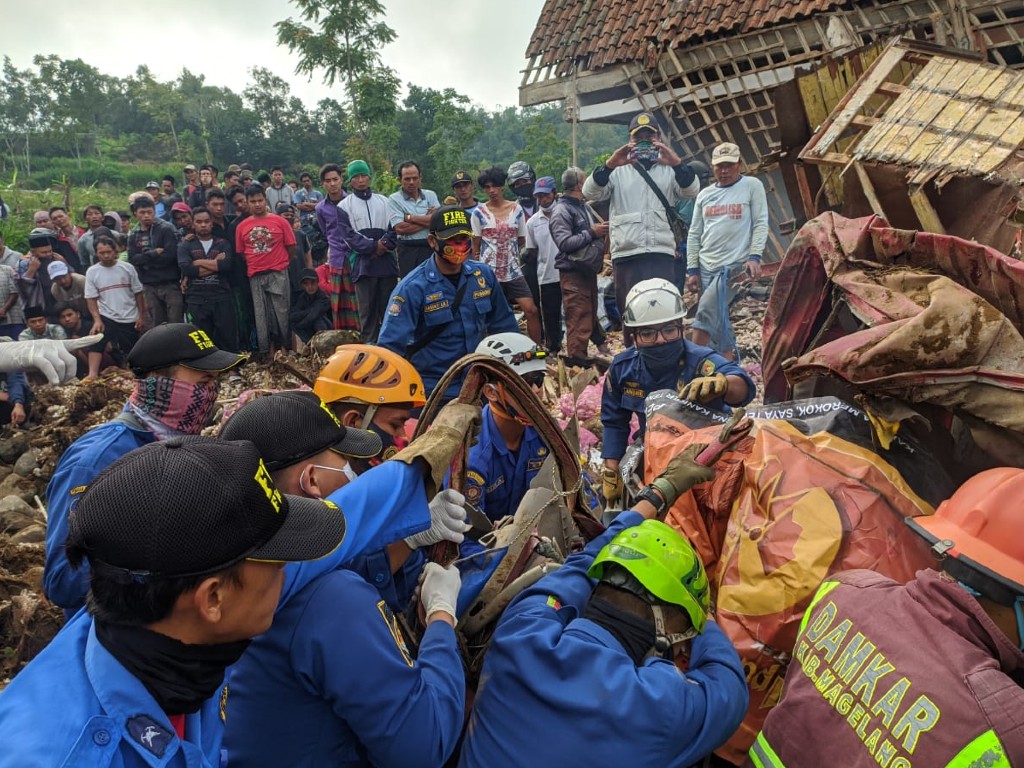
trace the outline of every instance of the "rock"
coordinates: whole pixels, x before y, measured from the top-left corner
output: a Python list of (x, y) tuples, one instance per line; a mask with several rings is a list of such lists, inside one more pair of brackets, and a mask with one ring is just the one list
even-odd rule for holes
[(9, 438), (0, 440), (0, 460), (7, 464), (13, 464), (25, 451), (29, 449), (29, 435), (21, 431), (17, 431)]
[(10, 495), (14, 495), (18, 496), (28, 503), (32, 502), (35, 495), (41, 492), (33, 480), (14, 473), (11, 473), (0, 482), (0, 499)]
[(5, 464), (0, 464), (0, 480), (2, 480), (13, 473), (13, 467)]
[(0, 501), (0, 531), (6, 531), (10, 533), (17, 533), (41, 522), (37, 511), (19, 496), (19, 495), (5, 495)]
[[(34, 522), (11, 536), (9, 540), (11, 544), (34, 543), (44, 543), (46, 535), (46, 530), (44, 526)], [(19, 497), (10, 497), (14, 499)]]
[(38, 451), (30, 448), (23, 453), (16, 461), (14, 467), (14, 472), (23, 477), (31, 477), (38, 464)]

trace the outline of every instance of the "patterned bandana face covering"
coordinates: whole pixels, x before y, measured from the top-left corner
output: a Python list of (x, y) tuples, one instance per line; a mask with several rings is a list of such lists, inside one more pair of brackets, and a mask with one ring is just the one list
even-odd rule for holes
[(159, 376), (151, 376), (143, 379), (137, 379), (126, 409), (131, 411), (160, 438), (183, 434), (195, 435), (208, 425), (216, 404), (219, 387), (218, 381), (202, 384), (193, 384), (172, 378)]
[(442, 246), (439, 252), (442, 258), (454, 265), (461, 265), (467, 260), (471, 252), (471, 245), (468, 240), (463, 242), (446, 244)]

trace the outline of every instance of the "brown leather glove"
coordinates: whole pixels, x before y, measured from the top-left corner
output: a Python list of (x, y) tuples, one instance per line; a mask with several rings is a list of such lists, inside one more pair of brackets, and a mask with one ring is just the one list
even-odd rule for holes
[(696, 463), (695, 458), (707, 447), (704, 443), (690, 446), (672, 459), (666, 468), (649, 484), (658, 491), (665, 500), (666, 506), (671, 506), (677, 498), (696, 485), (711, 480), (715, 477), (715, 472), (711, 468), (702, 466)]
[(726, 376), (721, 373), (717, 373), (712, 376), (694, 378), (688, 383), (679, 388), (678, 395), (680, 399), (698, 403), (706, 403), (724, 395), (728, 388), (728, 382)]
[(453, 459), (462, 445), (465, 434), (470, 430), (479, 427), (481, 412), (480, 406), (454, 402), (443, 407), (430, 426), (427, 432), (413, 440), (407, 447), (397, 453), (392, 459), (411, 464), (417, 459), (423, 460), (430, 468), (427, 486), (427, 498), (432, 498), (442, 486), (444, 477)]
[(620, 498), (623, 492), (623, 482), (618, 470), (613, 470), (606, 467), (602, 471), (602, 494), (607, 504), (611, 503)]

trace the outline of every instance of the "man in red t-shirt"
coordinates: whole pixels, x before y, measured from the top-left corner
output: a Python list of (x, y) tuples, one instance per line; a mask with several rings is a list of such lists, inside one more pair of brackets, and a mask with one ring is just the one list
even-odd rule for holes
[(259, 353), (273, 355), (279, 345), (286, 348), (290, 347), (288, 318), (290, 306), (290, 289), (287, 269), (291, 259), (297, 257), (296, 239), (292, 227), (283, 217), (268, 212), (266, 196), (262, 187), (258, 184), (247, 188), (246, 195), (251, 215), (240, 222), (236, 230), (236, 255), (245, 262), (253, 300)]

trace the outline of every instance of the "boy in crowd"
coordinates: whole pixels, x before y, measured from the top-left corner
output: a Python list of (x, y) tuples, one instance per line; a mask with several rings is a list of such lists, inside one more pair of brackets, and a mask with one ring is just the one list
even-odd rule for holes
[(30, 341), (43, 339), (62, 340), (68, 338), (60, 325), (48, 323), (44, 310), (38, 306), (32, 306), (25, 309), (26, 323), (28, 327), (19, 334), (18, 341)]
[(130, 264), (118, 259), (117, 244), (110, 238), (100, 237), (95, 240), (95, 251), (98, 263), (87, 269), (85, 296), (93, 322), (93, 333), (103, 333), (104, 339), (88, 351), (89, 378), (98, 377), (103, 351), (109, 343), (118, 359), (123, 359), (136, 343), (143, 328), (146, 307), (143, 287), (135, 268)]
[(317, 272), (309, 267), (301, 271), (300, 278), (301, 291), (293, 302), (289, 317), (292, 330), (303, 343), (307, 343), (316, 332), (332, 328), (330, 300), (326, 294), (320, 287)]

